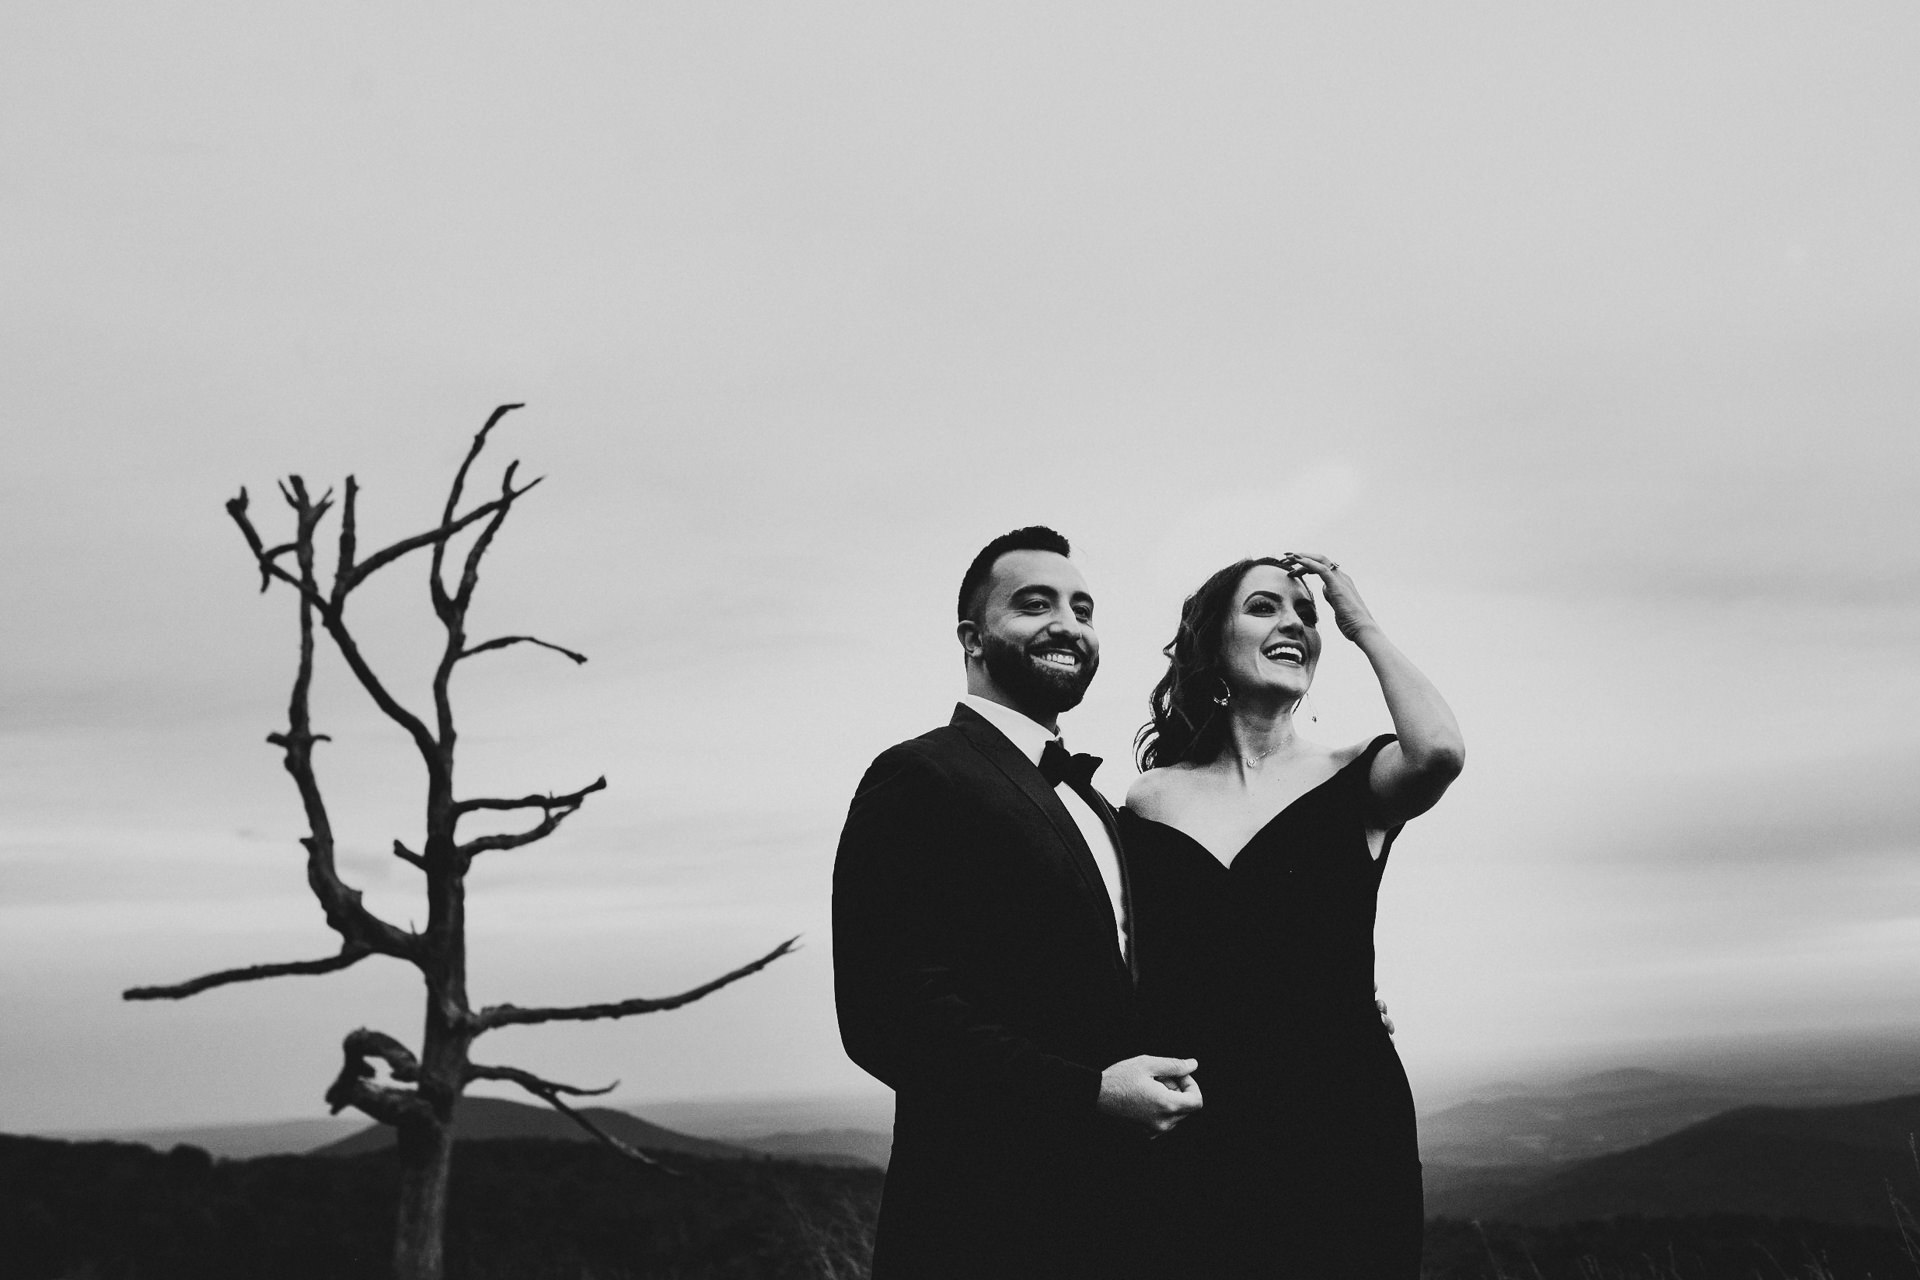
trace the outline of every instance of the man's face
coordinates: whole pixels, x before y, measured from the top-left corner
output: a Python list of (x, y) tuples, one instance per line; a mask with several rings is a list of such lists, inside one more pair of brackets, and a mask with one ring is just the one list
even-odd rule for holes
[(1010, 703), (1033, 718), (1048, 721), (1080, 703), (1098, 667), (1099, 645), (1092, 623), (1094, 602), (1082, 575), (1068, 558), (1046, 551), (1012, 551), (997, 559), (988, 582), (969, 652), (976, 644), (990, 679)]

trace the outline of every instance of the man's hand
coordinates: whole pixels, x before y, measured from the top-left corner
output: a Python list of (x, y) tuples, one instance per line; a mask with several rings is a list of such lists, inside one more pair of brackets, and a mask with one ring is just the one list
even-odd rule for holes
[(1156, 1135), (1169, 1131), (1184, 1118), (1202, 1109), (1201, 1090), (1191, 1076), (1198, 1066), (1197, 1060), (1141, 1055), (1110, 1065), (1102, 1073), (1098, 1107), (1104, 1114), (1148, 1128)]

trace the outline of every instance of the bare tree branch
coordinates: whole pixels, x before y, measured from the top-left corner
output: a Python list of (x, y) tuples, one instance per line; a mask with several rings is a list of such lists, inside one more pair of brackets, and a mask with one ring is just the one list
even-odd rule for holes
[[(499, 405), (476, 434), (450, 486), (448, 499), (443, 514), (442, 527), (451, 525), (471, 467), (482, 450), (492, 429), (509, 412), (525, 406), (521, 402)], [(434, 546), (429, 579), (434, 608), (443, 621), (448, 621), (452, 602), (445, 590), (442, 575), (446, 543), (442, 540)]]
[(377, 1057), (386, 1062), (393, 1079), (409, 1082), (418, 1081), (419, 1066), (416, 1056), (402, 1042), (382, 1032), (361, 1028), (349, 1034), (343, 1042), (344, 1051), (365, 1066), (367, 1057)]
[(301, 841), (307, 850), (308, 882), (330, 926), (343, 937), (343, 948), (353, 946), (411, 960), (418, 958), (414, 939), (364, 907), (361, 893), (342, 882), (334, 862), (334, 844), (329, 815), (313, 768), (312, 747), (322, 737), (311, 730), (310, 697), (314, 659), (314, 615), (327, 616), (324, 601), (316, 601), (313, 533), (319, 520), (299, 476), (289, 480), (296, 506), (301, 534), (296, 544), (301, 593), (299, 654), (295, 680), (289, 699), (287, 733), (269, 735), (269, 741), (283, 749), (285, 768), (296, 783), (311, 832)]
[(353, 474), (346, 477), (342, 513), (342, 518), (336, 559), (333, 604), (336, 609), (342, 605), (346, 591), (343, 582), (350, 577), (357, 549), (357, 526), (356, 517), (357, 481)]
[(527, 643), (555, 651), (571, 659), (577, 664), (585, 664), (588, 660), (585, 655), (558, 645), (528, 635), (512, 635), (497, 638), (465, 649), (457, 655), (459, 659), (466, 659), (481, 653), (504, 648), (514, 644)]
[(458, 802), (455, 806), (456, 816), (478, 810), (509, 810), (523, 808), (539, 808), (548, 809), (564, 806), (578, 807), (586, 796), (607, 787), (606, 777), (602, 776), (593, 783), (574, 792), (559, 796), (535, 794), (516, 799), (494, 798), (477, 798)]
[(586, 796), (605, 787), (606, 783), (603, 777), (579, 791), (558, 797), (531, 796), (520, 800), (473, 800), (461, 802), (455, 807), (456, 814), (479, 809), (510, 809), (526, 807), (540, 807), (545, 811), (541, 822), (534, 827), (523, 831), (478, 837), (460, 844), (456, 852), (464, 860), (483, 852), (521, 847), (543, 839), (580, 808)]
[[(344, 585), (337, 567), (334, 597), (330, 598), (319, 590), (313, 567), (313, 532), (331, 501), (325, 497), (317, 504), (309, 503), (303, 480), (296, 475), (280, 486), (282, 494), (296, 511), (299, 537), (291, 546), (303, 563), (298, 577), (278, 564), (275, 559), (286, 547), (267, 551), (247, 512), (248, 498), (245, 489), (225, 506), (242, 531), (261, 570), (264, 584), (273, 577), (290, 584), (317, 612), (356, 677), (383, 712), (411, 735), (432, 771), (438, 764), (433, 737), (421, 720), (399, 703), (387, 690), (365, 660), (345, 623), (342, 608), (346, 592), (371, 570), (361, 571)], [(349, 477), (349, 500), (357, 493), (357, 484)], [(442, 534), (438, 532), (419, 536), (423, 540)]]
[(501, 498), (490, 501), (439, 527), (401, 540), (383, 549), (354, 567), (347, 584), (348, 592), (357, 587), (369, 576), (393, 561), (423, 546), (443, 547), (449, 539), (470, 525), (495, 513), (542, 482), (537, 478), (517, 489), (511, 490)]
[[(314, 501), (300, 476), (292, 476), (278, 488), (297, 516), (295, 541), (268, 550), (248, 514), (249, 498), (245, 488), (225, 505), (254, 555), (265, 588), (274, 577), (291, 584), (300, 596), (299, 656), (288, 708), (288, 729), (268, 735), (268, 742), (283, 749), (284, 767), (295, 780), (309, 824), (310, 835), (300, 841), (307, 850), (308, 882), (329, 924), (343, 938), (340, 954), (323, 960), (251, 966), (208, 975), (180, 985), (129, 989), (127, 999), (181, 998), (215, 986), (276, 976), (322, 973), (343, 969), (374, 952), (416, 960), (415, 940), (365, 908), (361, 894), (341, 881), (334, 864), (331, 825), (312, 765), (312, 746), (328, 738), (311, 730), (309, 705), (314, 659), (314, 618), (317, 612), (325, 622), (332, 612), (315, 579), (314, 534), (331, 503), (331, 491)], [(288, 550), (295, 554), (298, 573), (291, 572), (278, 562)], [(351, 509), (358, 486), (349, 478), (346, 499)]]
[[(295, 550), (311, 557), (314, 533), (332, 506), (332, 492), (331, 487), (316, 500), (309, 495), (302, 477), (296, 474), (288, 477), (287, 481), (278, 485), (283, 497), (296, 514)], [(304, 563), (302, 576), (311, 583), (313, 579), (311, 563)]]
[(350, 1033), (343, 1042), (343, 1066), (324, 1097), (333, 1114), (351, 1105), (378, 1121), (397, 1126), (410, 1120), (431, 1120), (430, 1104), (413, 1089), (397, 1089), (372, 1083), (376, 1070), (368, 1060), (371, 1056), (386, 1061), (391, 1077), (401, 1081), (418, 1081), (420, 1073), (418, 1060), (404, 1045), (383, 1033), (362, 1028)]
[(686, 1005), (764, 968), (779, 958), (795, 950), (798, 936), (782, 943), (764, 956), (715, 980), (677, 995), (661, 998), (638, 998), (614, 1003), (563, 1007), (522, 1008), (509, 1004), (485, 1007), (477, 1014), (478, 1031), (511, 1025), (522, 1025), (555, 1021), (578, 1021), (617, 1018), (668, 1010)]
[(622, 1140), (608, 1133), (587, 1117), (564, 1102), (560, 1095), (599, 1096), (608, 1093), (618, 1085), (617, 1081), (601, 1089), (587, 1089), (548, 1081), (518, 1068), (469, 1064), (465, 1074), (466, 1080), (500, 1080), (514, 1083), (541, 1098), (599, 1140), (620, 1154), (678, 1177), (678, 1172)]
[[(489, 539), (513, 501), (539, 483), (538, 479), (516, 489), (511, 484), (513, 470), (510, 466), (500, 497), (456, 518), (452, 514), (464, 476), (493, 425), (516, 404), (499, 407), (477, 435), (465, 461), (441, 526), (390, 545), (356, 566), (351, 561), (356, 536), (353, 529), (358, 485), (349, 476), (341, 539), (341, 553), (331, 597), (321, 592), (311, 566), (313, 532), (332, 504), (330, 491), (316, 502), (309, 497), (302, 478), (295, 475), (279, 486), (284, 499), (296, 511), (298, 535), (294, 543), (268, 550), (250, 520), (246, 489), (226, 504), (229, 513), (241, 529), (262, 572), (263, 588), (273, 577), (289, 583), (313, 604), (352, 672), (382, 712), (411, 735), (431, 774), (443, 768), (434, 734), (422, 719), (401, 704), (387, 689), (365, 659), (343, 616), (346, 596), (374, 572), (411, 551), (431, 544), (435, 549), (435, 607), (446, 618), (438, 568), (447, 540), (476, 521), (495, 516), (476, 551)], [(298, 577), (277, 563), (277, 557), (289, 549), (302, 553), (306, 562)], [(477, 572), (477, 556), (469, 556), (468, 577)], [(443, 737), (448, 716), (440, 716)]]
[(325, 974), (347, 968), (374, 953), (371, 948), (348, 941), (337, 955), (316, 960), (272, 963), (220, 971), (178, 984), (132, 988), (121, 993), (124, 1000), (181, 999), (218, 986), (281, 976)]
[[(519, 465), (517, 460), (508, 464), (502, 477), (500, 498), (496, 500), (497, 510), (470, 547), (463, 569), (460, 583), (454, 594), (453, 604), (463, 619), (477, 586), (478, 570), (483, 557), (504, 521), (510, 513), (512, 503), (525, 489), (515, 492), (512, 483)], [(529, 489), (541, 482), (537, 478), (525, 487)]]
[(319, 605), (322, 621), (344, 660), (368, 694), (383, 712), (411, 736), (430, 769), (435, 768), (438, 762), (435, 739), (425, 723), (390, 694), (359, 650), (358, 644), (347, 628), (340, 612), (326, 605)]
[[(501, 495), (457, 518), (452, 513), (461, 500), (461, 491), (467, 482), (467, 471), (476, 459), (495, 423), (521, 405), (501, 405), (476, 435), (447, 496), (447, 503), (438, 528), (401, 539), (391, 547), (384, 547), (355, 566), (346, 586), (349, 591), (399, 558), (423, 547), (434, 548), (434, 583), (440, 582), (440, 568), (447, 552), (447, 540), (476, 520), (483, 520), (538, 484), (541, 480), (531, 480), (517, 489), (510, 485), (501, 487)], [(440, 604), (445, 589), (436, 586), (436, 604)]]
[(272, 579), (276, 577), (302, 591), (303, 585), (299, 578), (277, 564), (278, 557), (290, 551), (297, 550), (297, 543), (287, 543), (268, 550), (248, 515), (249, 495), (243, 486), (238, 495), (225, 504), (225, 508), (241, 530), (253, 553), (262, 576), (262, 591), (266, 590)]
[(466, 860), (483, 853), (523, 847), (548, 837), (568, 816), (577, 811), (578, 805), (550, 810), (539, 824), (525, 831), (484, 836), (461, 843), (458, 847), (459, 856)]
[(392, 851), (395, 856), (423, 871), (427, 870), (427, 864), (424, 858), (408, 849), (402, 842), (396, 839), (393, 843)]

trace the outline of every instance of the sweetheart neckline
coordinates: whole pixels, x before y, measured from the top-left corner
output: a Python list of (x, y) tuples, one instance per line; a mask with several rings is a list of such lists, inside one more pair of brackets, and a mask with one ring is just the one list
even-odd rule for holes
[(1248, 850), (1277, 822), (1308, 798), (1326, 787), (1364, 756), (1364, 752), (1326, 778), (1295, 797), (1268, 819), (1248, 837), (1229, 859), (1223, 860), (1212, 848), (1184, 829), (1169, 823), (1147, 817), (1130, 808), (1122, 809), (1136, 819), (1174, 832), (1205, 853), (1210, 861), (1224, 872), (1231, 872), (1243, 859)]

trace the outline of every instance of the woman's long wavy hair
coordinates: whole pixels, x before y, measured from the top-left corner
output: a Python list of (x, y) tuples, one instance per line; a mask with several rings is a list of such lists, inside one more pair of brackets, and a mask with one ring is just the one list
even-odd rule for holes
[(1136, 761), (1141, 771), (1186, 762), (1206, 763), (1216, 757), (1225, 744), (1229, 719), (1226, 709), (1213, 700), (1226, 689), (1221, 658), (1222, 638), (1241, 579), (1252, 567), (1267, 565), (1287, 569), (1276, 557), (1242, 559), (1216, 572), (1183, 602), (1177, 634), (1163, 650), (1169, 661), (1168, 669), (1150, 695), (1151, 720), (1142, 726), (1135, 738)]

